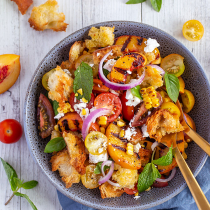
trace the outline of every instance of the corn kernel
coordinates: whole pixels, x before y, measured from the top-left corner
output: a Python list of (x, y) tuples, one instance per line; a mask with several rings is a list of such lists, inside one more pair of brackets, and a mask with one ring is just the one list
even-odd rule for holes
[(122, 138), (124, 137), (125, 133), (124, 129), (123, 131), (122, 129), (119, 134), (119, 137)]
[(150, 93), (149, 92), (149, 97), (152, 98), (156, 98), (157, 96), (157, 92), (155, 91)]
[(105, 116), (101, 116), (100, 119), (102, 121), (107, 121), (107, 117)]
[(147, 92), (146, 88), (142, 88), (140, 91), (141, 94), (143, 94)]
[(55, 125), (54, 127), (54, 131), (55, 130), (59, 132), (59, 130), (58, 125)]
[(152, 86), (148, 87), (146, 90), (148, 94), (150, 91), (155, 91), (155, 88)]
[(60, 108), (62, 107), (58, 107), (57, 110), (59, 113), (64, 113), (71, 112), (75, 111), (70, 107), (72, 106), (68, 103), (65, 103), (64, 107)]
[(166, 97), (166, 92), (162, 90), (159, 92), (162, 97), (162, 98)]
[(184, 142), (184, 148), (186, 149), (188, 147), (188, 143), (186, 142)]
[(171, 99), (169, 97), (165, 97), (164, 99), (163, 97), (163, 102), (171, 102)]
[(125, 122), (121, 121), (117, 121), (117, 125), (120, 127), (121, 127), (125, 126)]
[(100, 119), (98, 123), (101, 125), (106, 125), (107, 123), (107, 117), (106, 116), (102, 116), (98, 119)]
[(76, 93), (75, 95), (77, 98), (78, 94), (78, 93)]
[(105, 134), (105, 128), (104, 127), (100, 127), (100, 132), (104, 134)]
[(145, 97), (144, 99), (143, 97), (143, 100), (146, 106), (147, 104), (149, 104), (147, 105), (152, 104), (152, 102), (150, 98), (149, 97)]
[(136, 191), (135, 196), (138, 196), (140, 194), (137, 192)]
[(145, 105), (145, 108), (148, 109), (152, 108), (152, 105)]
[(155, 103), (159, 103), (159, 99), (158, 98), (155, 98), (151, 99), (152, 103), (157, 104)]
[(127, 144), (126, 153), (128, 155), (133, 155), (134, 154), (133, 149), (133, 144), (129, 143)]
[(82, 115), (86, 115), (86, 113), (87, 113), (85, 109), (82, 109), (81, 115), (82, 113)]
[(80, 95), (84, 95), (83, 94), (82, 88), (78, 89), (77, 91)]
[(83, 96), (82, 100), (84, 103), (88, 103), (88, 99), (87, 101)]

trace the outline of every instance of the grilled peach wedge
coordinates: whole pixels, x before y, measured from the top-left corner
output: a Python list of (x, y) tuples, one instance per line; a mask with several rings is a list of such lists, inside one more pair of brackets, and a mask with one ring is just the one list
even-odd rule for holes
[(6, 91), (13, 86), (16, 81), (17, 80), (20, 73), (20, 67), (21, 69), (20, 62), (20, 57), (19, 55), (11, 54), (2, 54), (4, 55), (0, 55), (0, 94), (4, 93)]

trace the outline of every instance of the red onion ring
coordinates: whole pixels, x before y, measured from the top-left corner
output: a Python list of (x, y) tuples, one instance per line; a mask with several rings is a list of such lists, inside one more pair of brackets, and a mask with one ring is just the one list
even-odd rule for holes
[(167, 179), (163, 179), (157, 178), (156, 181), (161, 182), (167, 182), (173, 179), (175, 175), (176, 171), (176, 168), (177, 167), (173, 168), (171, 173), (169, 177)]
[[(98, 183), (101, 184), (105, 183), (106, 182), (107, 182), (112, 185), (118, 187), (119, 187), (121, 186), (117, 183), (115, 183), (109, 180), (110, 179), (112, 174), (113, 174), (114, 170), (114, 162), (109, 160), (105, 161), (104, 161), (101, 166), (101, 170), (103, 175), (103, 177), (99, 179)], [(110, 166), (111, 166), (109, 171), (105, 176), (104, 167), (105, 165)]]
[(154, 150), (159, 144), (159, 143), (155, 141), (151, 146), (152, 151), (154, 151)]
[(164, 75), (165, 73), (165, 72), (161, 67), (157, 65), (150, 64), (145, 66), (149, 66), (156, 69), (160, 72), (160, 74)]
[(99, 77), (104, 84), (106, 86), (114, 90), (125, 90), (130, 89), (136, 86), (141, 84), (142, 83), (145, 76), (145, 71), (144, 71), (139, 79), (134, 82), (133, 82), (129, 84), (122, 84), (114, 83), (108, 80), (105, 76), (103, 72), (103, 63), (112, 52), (112, 50), (106, 54), (101, 60), (99, 66)]
[(99, 108), (101, 109), (97, 109), (91, 112), (88, 116), (83, 122), (82, 131), (82, 136), (84, 141), (85, 139), (88, 134), (89, 129), (92, 122), (94, 121), (99, 117), (103, 115), (106, 115), (110, 113), (110, 110), (103, 108)]

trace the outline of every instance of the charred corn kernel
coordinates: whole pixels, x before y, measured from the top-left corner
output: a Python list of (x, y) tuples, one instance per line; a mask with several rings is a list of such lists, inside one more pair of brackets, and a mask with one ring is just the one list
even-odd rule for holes
[(186, 149), (188, 147), (188, 143), (186, 142), (184, 142), (184, 148)]
[(104, 134), (105, 134), (105, 128), (104, 127), (100, 127), (100, 132)]
[(62, 107), (58, 107), (57, 111), (60, 113), (74, 112), (73, 111), (75, 110), (72, 109), (70, 104), (69, 103), (65, 103), (64, 107), (60, 108)]
[(82, 88), (78, 89), (77, 91), (80, 95), (84, 95), (83, 94)]
[(138, 196), (139, 195), (138, 191), (136, 194), (135, 192), (135, 196)]
[(141, 94), (143, 94), (147, 92), (147, 89), (146, 88), (142, 88), (140, 91)]
[(187, 155), (184, 151), (182, 154), (182, 155), (184, 159), (187, 159)]
[(159, 99), (157, 98), (153, 98), (152, 101), (152, 106), (155, 107), (155, 108), (159, 106)]
[(146, 98), (143, 98), (143, 100), (146, 106), (147, 104), (149, 104), (147, 105), (152, 104), (152, 100), (148, 97), (144, 97)]
[(76, 93), (75, 95), (77, 98), (78, 94), (78, 93)]
[(127, 155), (133, 155), (134, 154), (133, 149), (133, 144), (129, 143), (127, 145), (126, 151)]
[(149, 188), (144, 191), (147, 191), (151, 190), (151, 187), (149, 187)]
[(117, 120), (117, 124), (120, 128), (121, 127), (125, 126), (125, 122), (119, 120), (118, 122)]
[(82, 110), (81, 114), (84, 115), (88, 114), (87, 113), (85, 109), (82, 109)]
[(147, 109), (151, 109), (152, 107), (152, 105), (150, 103), (149, 105), (145, 105), (146, 110)]
[(146, 90), (148, 94), (150, 91), (155, 91), (155, 88), (152, 86), (148, 87)]
[(88, 99), (87, 101), (83, 96), (82, 100), (84, 103), (88, 103)]
[(149, 92), (149, 97), (152, 98), (156, 98), (157, 96), (157, 92), (155, 91), (150, 93)]
[(107, 76), (107, 79), (111, 80), (111, 74), (110, 72)]
[(123, 131), (122, 129), (119, 134), (119, 137), (122, 138), (124, 137), (125, 133), (124, 129)]
[(54, 127), (54, 131), (55, 130), (59, 132), (59, 130), (58, 125), (55, 125)]

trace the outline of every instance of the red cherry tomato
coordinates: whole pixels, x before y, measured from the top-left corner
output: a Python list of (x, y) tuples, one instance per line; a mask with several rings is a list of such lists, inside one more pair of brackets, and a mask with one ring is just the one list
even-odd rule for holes
[(94, 102), (94, 106), (97, 108), (106, 108), (110, 110), (110, 111), (114, 113), (110, 115), (107, 118), (107, 122), (111, 122), (115, 120), (121, 113), (122, 109), (122, 105), (120, 100), (119, 97), (114, 94), (110, 93), (102, 93), (96, 97)]
[(94, 122), (96, 123), (91, 123), (89, 130), (89, 132), (92, 131), (100, 131), (100, 127), (99, 127), (98, 123)]
[[(79, 99), (78, 101), (77, 99), (75, 103), (75, 93), (71, 93), (69, 100), (69, 102), (73, 110), (75, 109), (73, 108), (75, 104), (76, 104), (80, 103)], [(91, 93), (91, 98), (88, 104), (87, 103), (87, 108), (90, 109), (94, 106), (94, 101), (95, 97), (93, 93)]]
[(129, 120), (133, 119), (134, 115), (134, 106), (127, 106), (126, 103), (128, 100), (126, 98), (126, 90), (121, 97), (122, 106), (122, 110), (123, 116), (126, 120), (131, 121)]
[(13, 119), (9, 119), (2, 121), (0, 124), (0, 141), (4, 143), (9, 144), (17, 142), (21, 137), (23, 132), (21, 124), (17, 121)]
[(124, 188), (124, 190), (127, 194), (132, 195), (138, 192), (137, 185), (137, 183), (134, 188), (135, 189)]
[[(156, 188), (160, 188), (168, 186), (168, 182), (161, 182), (155, 181), (152, 186)], [(161, 174), (161, 179), (165, 179), (166, 178), (162, 175)]]
[(109, 88), (105, 86), (101, 80), (97, 79), (93, 79), (94, 86), (93, 87), (93, 92), (96, 93), (102, 93), (109, 92)]

